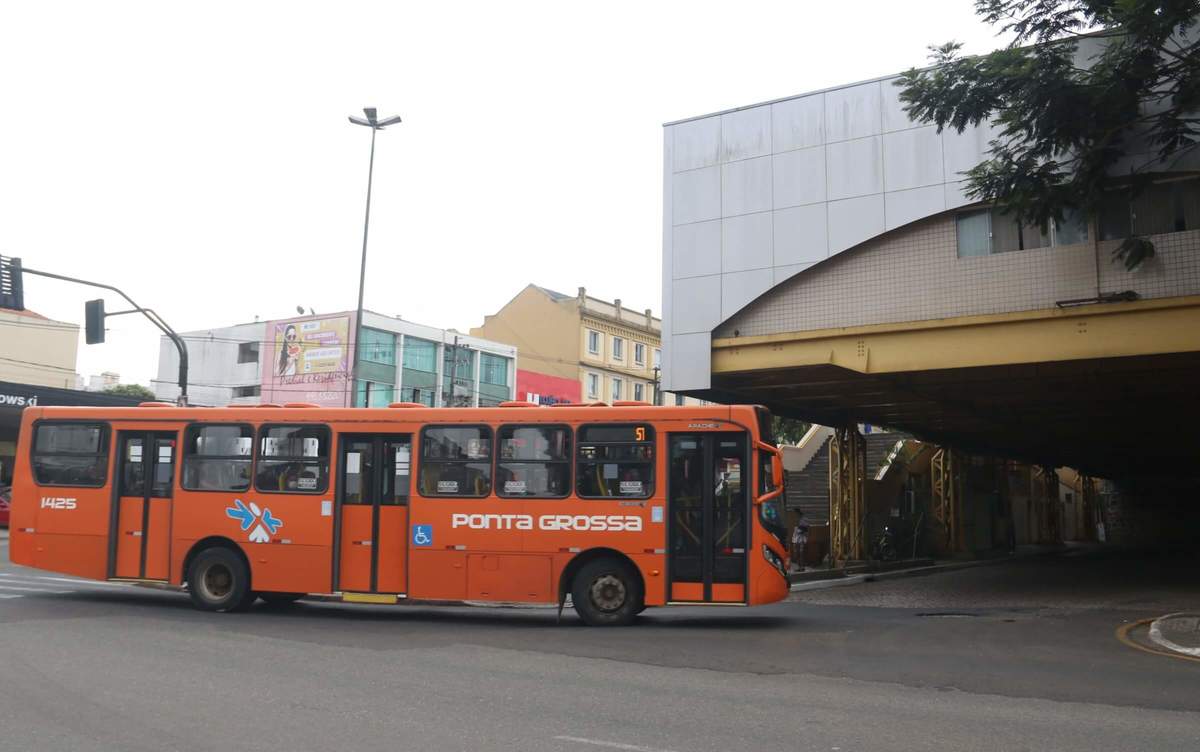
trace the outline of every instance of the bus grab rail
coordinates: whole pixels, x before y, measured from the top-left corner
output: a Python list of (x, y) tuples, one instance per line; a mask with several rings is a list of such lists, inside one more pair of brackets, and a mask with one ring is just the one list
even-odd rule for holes
[(777, 447), (757, 439), (755, 445), (756, 449), (767, 452), (772, 455), (772, 483), (774, 490), (756, 497), (755, 503), (759, 504), (776, 498), (782, 495), (784, 491), (783, 482), (783, 456), (781, 450)]

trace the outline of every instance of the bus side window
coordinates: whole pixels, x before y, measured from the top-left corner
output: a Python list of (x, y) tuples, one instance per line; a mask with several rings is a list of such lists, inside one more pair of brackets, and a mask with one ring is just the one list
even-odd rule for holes
[(490, 494), (491, 486), (492, 429), (487, 426), (457, 426), (426, 426), (421, 433), (421, 458), (418, 487), (423, 497), (482, 497)]
[(185, 490), (202, 491), (247, 491), (250, 486), (253, 439), (253, 428), (248, 425), (238, 425), (197, 424), (188, 427), (185, 433), (183, 457), (182, 486)]
[(264, 425), (259, 434), (259, 451), (255, 479), (255, 488), (261, 492), (316, 494), (324, 493), (328, 487), (330, 432), (328, 426), (307, 424), (309, 425)]
[(654, 459), (655, 433), (652, 425), (593, 425), (580, 427), (578, 434), (578, 449), (576, 473), (576, 493), (582, 498), (608, 498), (612, 497), (642, 499), (651, 497), (654, 489)]
[(499, 496), (517, 498), (564, 498), (570, 494), (571, 454), (571, 430), (568, 426), (524, 425), (504, 425), (498, 430), (497, 490)]
[(32, 462), (35, 480), (40, 485), (86, 487), (103, 487), (107, 480), (109, 441), (109, 426), (102, 423), (41, 423), (36, 426)]

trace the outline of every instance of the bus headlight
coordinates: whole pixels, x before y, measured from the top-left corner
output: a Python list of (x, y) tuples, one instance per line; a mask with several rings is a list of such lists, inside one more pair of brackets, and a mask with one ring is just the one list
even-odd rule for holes
[(763, 556), (781, 575), (787, 578), (786, 568), (782, 559), (764, 543), (762, 547)]

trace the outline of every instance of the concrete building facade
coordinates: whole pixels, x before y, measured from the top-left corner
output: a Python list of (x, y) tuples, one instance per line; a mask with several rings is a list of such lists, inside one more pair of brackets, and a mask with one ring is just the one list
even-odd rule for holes
[[(364, 311), (361, 347), (353, 347), (354, 311), (252, 323), (181, 333), (189, 352), (189, 397), (192, 404), (211, 405), (306, 402), (329, 406), (384, 406), (401, 400), (435, 406), (474, 406), (494, 404), (514, 398), (517, 350), (513, 346)], [(159, 366), (154, 388), (159, 400), (174, 401), (178, 396), (178, 353), (166, 337), (160, 339)], [(358, 381), (351, 387), (354, 357), (358, 356)]]
[[(711, 387), (713, 339), (1055, 308), (1057, 302), (1131, 290), (1144, 299), (1200, 294), (1200, 182), (1163, 183), (1134, 206), (1117, 201), (1098, 227), (1070, 219), (1043, 236), (967, 199), (963, 173), (981, 161), (996, 131), (987, 122), (959, 133), (911, 121), (902, 108), (893, 76), (673, 123), (665, 126), (663, 270), (664, 294), (665, 389), (703, 390)], [(1111, 253), (1132, 223), (1134, 232), (1154, 236), (1159, 257), (1133, 274), (1111, 261)], [(1200, 167), (1200, 154), (1171, 165), (1170, 178), (1194, 176)]]
[[(835, 427), (869, 423), (903, 429), (930, 441), (1037, 463), (1068, 465), (1096, 474), (1140, 473), (1183, 466), (1195, 452), (1195, 443), (1147, 445), (1130, 440), (1127, 425), (1139, 425), (1146, 435), (1181, 435), (1200, 415), (1189, 386), (1200, 363), (1200, 148), (1184, 152), (1167, 164), (1134, 135), (1119, 170), (1140, 167), (1152, 184), (1135, 198), (1116, 190), (1093, 217), (1067, 216), (1043, 229), (1021, 226), (1009, 215), (967, 197), (965, 172), (983, 160), (997, 129), (986, 121), (961, 133), (910, 120), (899, 101), (898, 77), (886, 77), (671, 123), (664, 127), (663, 301), (664, 387), (719, 401), (763, 403), (776, 412)], [(1130, 272), (1112, 254), (1130, 234), (1151, 239), (1157, 254)], [(1080, 44), (1079, 65), (1088, 65), (1102, 42), (1091, 38)]]
[[(582, 287), (572, 296), (530, 284), (496, 313), (485, 317), (483, 325), (470, 331), (474, 335), (512, 343), (522, 350), (522, 373), (529, 373), (526, 379), (532, 382), (535, 374), (562, 380), (563, 392), (571, 391), (574, 396), (563, 396), (555, 401), (611, 402), (621, 400), (655, 402), (656, 375), (661, 371), (661, 320), (653, 315), (651, 310), (638, 311), (624, 307), (621, 300), (605, 301), (588, 295)], [(677, 395), (664, 392), (662, 404), (676, 404)], [(536, 388), (524, 388), (518, 383), (518, 392), (525, 395), (538, 394)]]

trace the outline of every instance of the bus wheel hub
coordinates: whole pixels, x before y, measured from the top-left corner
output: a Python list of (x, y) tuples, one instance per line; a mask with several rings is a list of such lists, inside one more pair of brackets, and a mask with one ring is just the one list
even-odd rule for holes
[(615, 611), (623, 606), (626, 596), (626, 589), (624, 584), (619, 578), (612, 575), (605, 575), (595, 580), (590, 588), (591, 598), (597, 608), (604, 611)]
[(203, 586), (210, 596), (218, 599), (224, 597), (229, 593), (232, 582), (232, 578), (230, 572), (222, 566), (212, 566), (205, 573), (203, 579)]

